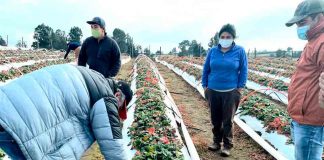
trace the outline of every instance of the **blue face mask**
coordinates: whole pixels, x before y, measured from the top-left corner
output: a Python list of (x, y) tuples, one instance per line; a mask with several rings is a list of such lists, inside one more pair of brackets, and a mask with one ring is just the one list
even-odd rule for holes
[(297, 30), (298, 37), (303, 40), (307, 40), (307, 33), (310, 28), (310, 26), (308, 25), (300, 27), (298, 27)]

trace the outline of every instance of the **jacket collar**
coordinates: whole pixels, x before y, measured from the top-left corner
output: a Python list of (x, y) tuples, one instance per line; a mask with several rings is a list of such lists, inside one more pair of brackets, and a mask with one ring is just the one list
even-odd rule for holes
[(322, 18), (318, 24), (307, 32), (308, 41), (309, 40), (311, 40), (318, 37), (320, 34), (324, 33), (324, 18)]

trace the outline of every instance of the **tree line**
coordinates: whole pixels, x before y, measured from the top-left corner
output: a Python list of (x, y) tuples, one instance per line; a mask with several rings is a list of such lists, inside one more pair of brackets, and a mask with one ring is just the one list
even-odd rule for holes
[(197, 40), (193, 40), (189, 41), (190, 40), (185, 40), (181, 41), (178, 45), (179, 50), (178, 52), (175, 46), (169, 53), (170, 54), (172, 54), (180, 56), (192, 56), (196, 57), (205, 56), (210, 48), (211, 48), (216, 45), (218, 45), (219, 38), (218, 37), (218, 33), (215, 34), (215, 35), (210, 38), (210, 42), (208, 43), (208, 47), (210, 47), (206, 50), (201, 44), (202, 43), (198, 43)]
[[(43, 23), (39, 25), (34, 29), (34, 36), (33, 34), (34, 41), (31, 46), (31, 47), (35, 49), (39, 49), (44, 48), (44, 49), (65, 50), (67, 47), (67, 42), (77, 42), (81, 43), (81, 39), (83, 35), (81, 28), (75, 26), (71, 28), (68, 34), (64, 31), (60, 29), (55, 30), (46, 24)], [(138, 54), (143, 53), (142, 45), (136, 45), (132, 37), (128, 33), (126, 34), (122, 29), (116, 28), (113, 31), (113, 38), (118, 44), (122, 53), (126, 53), (135, 58)], [(23, 39), (16, 42), (16, 47), (27, 48), (27, 42)], [(6, 41), (0, 35), (0, 46), (7, 46)], [(146, 54), (150, 55), (150, 53), (147, 48), (144, 50)]]
[[(68, 34), (64, 31), (60, 29), (58, 29), (54, 31), (51, 27), (46, 25), (44, 23), (39, 25), (35, 28), (33, 37), (35, 41), (32, 43), (31, 47), (36, 48), (54, 49), (57, 50), (66, 49), (68, 41), (81, 42), (81, 41), (82, 35), (83, 37), (82, 31), (80, 28), (75, 26), (71, 28)], [(18, 42), (16, 47), (23, 47), (18, 45), (23, 44), (26, 42)]]

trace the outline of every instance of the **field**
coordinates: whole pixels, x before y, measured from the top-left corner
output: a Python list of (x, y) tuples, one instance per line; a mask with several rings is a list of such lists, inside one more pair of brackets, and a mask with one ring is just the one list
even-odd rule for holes
[[(240, 106), (235, 118), (234, 137), (235, 146), (231, 156), (227, 158), (221, 157), (216, 153), (207, 150), (207, 146), (211, 143), (212, 137), (209, 110), (202, 91), (201, 82), (202, 66), (204, 62), (203, 58), (167, 56), (161, 56), (151, 59), (145, 56), (139, 56), (138, 58), (124, 63), (117, 78), (132, 82), (132, 88), (136, 94), (135, 98), (129, 107), (128, 118), (124, 123), (123, 130), (123, 135), (128, 145), (130, 158), (137, 159), (159, 159), (163, 158), (182, 159), (197, 159), (198, 155), (202, 159), (278, 159), (282, 158), (293, 159), (293, 145), (290, 139), (290, 119), (286, 111), (287, 103), (287, 91), (296, 61), (291, 59), (260, 58), (254, 59), (249, 59), (249, 74), (247, 86), (244, 91)], [(0, 86), (5, 84), (23, 75), (46, 66), (65, 63), (76, 64), (74, 59), (63, 60), (64, 52), (44, 51), (12, 51), (0, 51)], [(103, 159), (98, 147), (95, 143), (84, 155), (82, 159)]]

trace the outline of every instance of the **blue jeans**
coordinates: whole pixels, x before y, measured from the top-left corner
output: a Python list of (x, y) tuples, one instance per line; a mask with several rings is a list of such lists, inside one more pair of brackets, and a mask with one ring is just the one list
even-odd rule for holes
[(18, 145), (15, 141), (10, 134), (5, 131), (1, 132), (0, 133), (0, 148), (13, 160), (24, 160), (26, 159), (23, 154)]
[(291, 124), (292, 139), (293, 139), (295, 146), (295, 159), (298, 160), (322, 160), (323, 147), (324, 135), (324, 127), (322, 126), (317, 126), (300, 124), (296, 121), (292, 121)]

